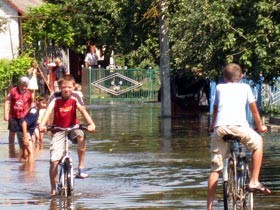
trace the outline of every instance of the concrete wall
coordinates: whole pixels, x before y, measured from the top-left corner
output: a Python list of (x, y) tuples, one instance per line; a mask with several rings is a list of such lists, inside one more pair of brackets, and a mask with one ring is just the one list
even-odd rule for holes
[(12, 59), (17, 57), (18, 56), (19, 42), (19, 34), (18, 17), (18, 13), (7, 4), (5, 0), (0, 0), (0, 17), (2, 18), (6, 18), (7, 22), (6, 29), (4, 32), (0, 32), (0, 59), (6, 58), (8, 59)]

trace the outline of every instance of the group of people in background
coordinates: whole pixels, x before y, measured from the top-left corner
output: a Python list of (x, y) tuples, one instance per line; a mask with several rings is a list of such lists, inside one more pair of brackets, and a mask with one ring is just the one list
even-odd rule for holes
[(43, 149), (43, 141), (44, 133), (39, 131), (38, 126), (43, 116), (46, 109), (49, 95), (55, 91), (59, 91), (57, 84), (56, 86), (58, 80), (68, 73), (65, 66), (64, 66), (59, 58), (54, 59), (55, 66), (54, 70), (55, 74), (55, 78), (53, 82), (51, 79), (50, 58), (47, 56), (43, 58), (42, 62), (39, 66), (35, 59), (31, 61), (30, 67), (27, 71), (26, 76), (21, 77), (18, 85), (10, 89), (4, 103), (4, 120), (8, 121), (9, 141), (10, 149), (14, 151), (13, 146), (15, 141), (15, 137), (17, 136), (20, 149), (21, 149), (20, 161), (31, 160), (33, 159), (34, 148)]
[[(47, 131), (46, 126), (53, 125), (65, 128), (70, 128), (80, 123), (76, 112), (79, 111), (87, 125), (87, 130), (91, 132), (95, 131), (95, 124), (86, 109), (84, 103), (80, 85), (75, 83), (75, 79), (67, 70), (59, 58), (54, 59), (54, 65), (50, 65), (50, 59), (47, 55), (39, 66), (36, 60), (31, 61), (30, 68), (26, 71), (26, 76), (22, 76), (19, 80), (17, 85), (10, 89), (4, 103), (4, 120), (8, 122), (9, 137), (9, 144), (11, 149), (15, 144), (15, 139), (17, 136), (19, 147), (21, 152), (19, 160), (23, 162), (34, 161), (34, 153), (36, 148), (41, 149), (43, 148), (44, 133)], [(51, 134), (50, 157), (50, 169), (51, 195), (56, 195), (56, 191), (57, 169), (59, 161), (62, 157), (63, 151), (64, 132), (56, 132)], [(84, 131), (79, 129), (74, 129), (71, 133), (70, 138), (73, 144), (77, 144), (78, 162), (78, 169), (77, 178), (85, 178), (89, 175), (84, 170), (85, 153), (86, 149), (85, 136)], [(91, 46), (90, 52), (86, 55), (85, 64), (88, 67), (96, 65), (98, 59), (95, 52), (95, 46)]]
[[(66, 68), (63, 64), (60, 58), (55, 58), (53, 64), (55, 65), (51, 65), (50, 61), (51, 61), (49, 57), (47, 55), (39, 66), (36, 60), (32, 61), (29, 69), (28, 70), (27, 75), (30, 81), (29, 82), (28, 88), (32, 93), (35, 97), (35, 92), (38, 91), (39, 95), (48, 94), (54, 91), (58, 91), (58, 87), (57, 82), (62, 76), (68, 73), (68, 72)], [(54, 69), (52, 73), (51, 68)], [(54, 76), (51, 75), (53, 74)]]
[(35, 97), (35, 93), (28, 89), (31, 81), (27, 76), (21, 77), (17, 86), (11, 88), (5, 100), (4, 105), (4, 120), (8, 121), (9, 139), (9, 143), (12, 147), (15, 142), (15, 138), (17, 135), (19, 146), (21, 150), (20, 161), (29, 160), (33, 160), (33, 154), (35, 147), (41, 149), (43, 144), (43, 134), (39, 131), (37, 126), (41, 119), (47, 106), (48, 96), (47, 94), (39, 96), (36, 100)]
[[(27, 75), (30, 81), (29, 82), (28, 88), (32, 93), (34, 97), (37, 90), (40, 94), (38, 95), (49, 94), (54, 91), (58, 91), (59, 89), (57, 81), (63, 77), (63, 75), (70, 73), (65, 66), (60, 58), (54, 58), (52, 65), (50, 57), (46, 56), (43, 59), (42, 63), (38, 64), (36, 60), (32, 60), (30, 67), (27, 72)], [(89, 45), (89, 51), (85, 54), (84, 65), (85, 67), (98, 68), (98, 62), (99, 58), (97, 54), (97, 49), (95, 45)]]
[[(44, 134), (46, 131), (46, 126), (50, 124), (66, 128), (79, 124), (79, 120), (76, 111), (80, 112), (85, 121), (88, 126), (88, 131), (91, 132), (95, 130), (95, 125), (91, 117), (87, 111), (84, 103), (80, 85), (76, 84), (74, 77), (70, 74), (62, 63), (58, 58), (54, 60), (56, 67), (54, 71), (55, 75), (55, 79), (53, 85), (54, 89), (50, 89), (51, 84), (50, 71), (49, 65), (50, 59), (46, 56), (39, 67), (35, 59), (31, 63), (31, 67), (27, 70), (27, 74), (19, 79), (18, 85), (10, 89), (4, 103), (4, 120), (8, 122), (9, 138), (9, 145), (15, 145), (15, 137), (17, 137), (21, 152), (20, 157), (20, 161), (34, 161), (34, 152), (36, 148), (42, 149), (43, 144)], [(63, 133), (56, 132), (51, 134), (52, 139), (50, 149), (50, 170), (51, 192), (52, 196), (56, 194), (56, 188), (55, 190), (58, 163), (63, 154), (63, 144), (64, 138)], [(74, 129), (70, 138), (73, 144), (77, 144), (77, 151), (79, 160), (77, 178), (85, 178), (88, 176), (85, 172), (84, 168), (85, 152), (86, 148), (84, 131), (78, 129)], [(50, 122), (51, 118), (54, 121)]]

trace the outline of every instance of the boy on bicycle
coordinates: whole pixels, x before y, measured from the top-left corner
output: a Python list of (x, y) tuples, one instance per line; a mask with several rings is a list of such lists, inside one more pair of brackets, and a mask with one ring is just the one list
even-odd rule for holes
[[(43, 118), (39, 127), (41, 131), (46, 130), (46, 124), (50, 117), (53, 111), (53, 125), (64, 128), (68, 128), (80, 123), (78, 122), (76, 111), (78, 110), (82, 115), (84, 119), (88, 125), (87, 130), (91, 132), (95, 131), (95, 125), (89, 114), (86, 109), (82, 99), (78, 93), (74, 91), (75, 86), (75, 82), (74, 78), (70, 75), (64, 75), (58, 82), (59, 87), (60, 91), (54, 93), (50, 96), (49, 103), (46, 110)], [(50, 171), (51, 193), (52, 195), (56, 195), (56, 189), (57, 169), (59, 161), (63, 155), (63, 151), (64, 131), (57, 132), (53, 133), (51, 145), (50, 150)], [(77, 143), (77, 150), (79, 163), (78, 164), (78, 171), (77, 178), (85, 178), (89, 175), (84, 172), (85, 149), (86, 151), (85, 135), (83, 131), (79, 129), (74, 129), (70, 132), (69, 137), (73, 142), (73, 143)]]
[[(248, 150), (252, 152), (252, 173), (248, 188), (251, 191), (258, 191), (264, 193), (270, 193), (272, 192), (259, 181), (259, 175), (262, 163), (263, 149), (263, 139), (257, 132), (263, 133), (267, 131), (267, 127), (262, 124), (261, 118), (257, 107), (256, 100), (249, 85), (239, 82), (243, 76), (241, 67), (237, 64), (233, 63), (229, 63), (223, 70), (223, 78), (225, 83), (217, 85), (216, 89), (214, 105), (214, 109), (212, 117), (212, 122), (210, 127), (210, 131), (214, 131), (212, 138), (211, 153), (211, 170), (208, 181), (207, 202), (207, 209), (212, 210), (213, 206), (213, 202), (219, 177), (223, 168), (223, 161), (227, 154), (227, 144), (222, 139), (224, 135), (231, 134), (240, 137), (240, 141)], [(254, 120), (257, 131), (249, 127), (249, 124), (246, 118), (246, 108), (248, 104)]]

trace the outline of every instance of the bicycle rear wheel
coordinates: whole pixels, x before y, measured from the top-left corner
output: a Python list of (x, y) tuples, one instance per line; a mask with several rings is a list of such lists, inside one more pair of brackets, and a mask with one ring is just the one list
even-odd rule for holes
[(243, 203), (243, 209), (246, 210), (253, 210), (254, 206), (253, 192), (251, 192), (247, 190), (246, 189), (247, 185), (248, 186), (250, 178), (250, 171), (249, 164), (247, 163), (245, 163), (245, 167), (244, 180), (244, 186), (243, 184), (244, 193), (245, 197)]
[(229, 159), (227, 173), (228, 171), (228, 177), (227, 181), (224, 181), (223, 184), (223, 193), (224, 209), (227, 210), (236, 210), (237, 201), (236, 196), (236, 178), (235, 180), (236, 175), (236, 171), (234, 163), (235, 162), (231, 159)]

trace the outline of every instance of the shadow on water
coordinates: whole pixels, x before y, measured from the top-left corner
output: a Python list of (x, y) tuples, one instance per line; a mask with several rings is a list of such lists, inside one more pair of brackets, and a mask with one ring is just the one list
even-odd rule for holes
[[(10, 152), (7, 140), (7, 132), (5, 128), (5, 123), (1, 123), (0, 160), (0, 209), (19, 209), (23, 210), (40, 209), (77, 209), (81, 210), (90, 209), (205, 209), (206, 203), (206, 194), (207, 178), (209, 171), (209, 147), (210, 143), (207, 131), (208, 118), (207, 114), (191, 114), (177, 119), (160, 118), (160, 109), (159, 104), (145, 104), (141, 105), (105, 106), (96, 106), (89, 110), (97, 125), (97, 133), (87, 135), (88, 142), (87, 146), (86, 163), (87, 171), (90, 176), (83, 180), (79, 179), (75, 180), (75, 195), (68, 199), (49, 196), (49, 180), (48, 176), (50, 139), (45, 138), (43, 149), (36, 151), (35, 161), (31, 163), (18, 163), (18, 145)], [(266, 134), (264, 164), (261, 177), (265, 184), (273, 190), (273, 194), (268, 196), (255, 195), (256, 209), (280, 209), (280, 181), (279, 172), (280, 146), (278, 133)], [(215, 209), (223, 209), (222, 202), (217, 202), (223, 196), (219, 187)], [(75, 165), (77, 161), (76, 148), (72, 145), (71, 152)]]

